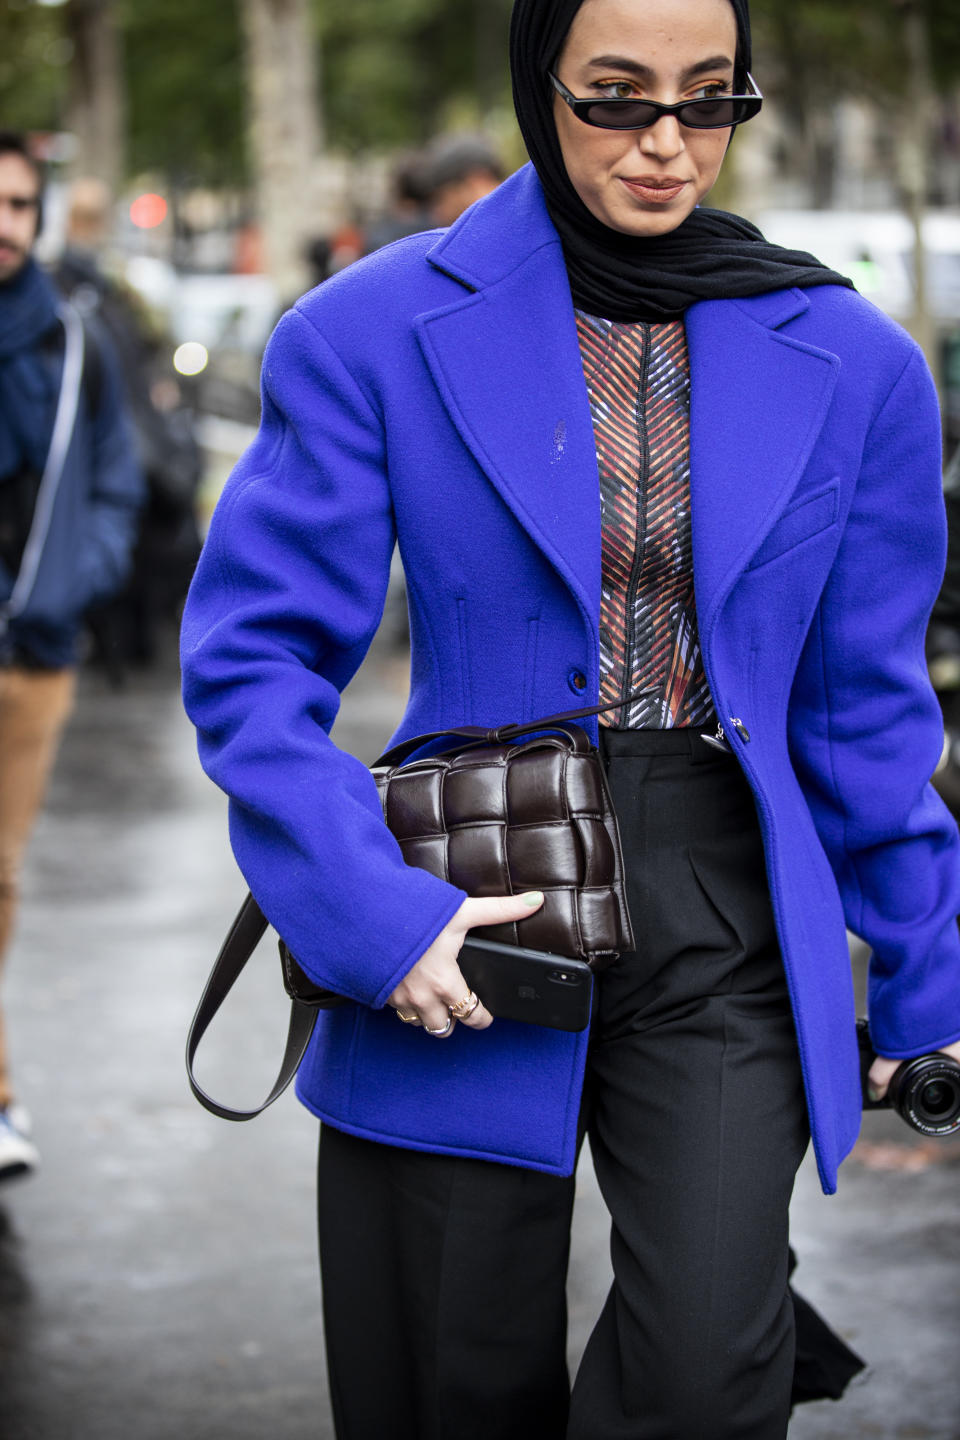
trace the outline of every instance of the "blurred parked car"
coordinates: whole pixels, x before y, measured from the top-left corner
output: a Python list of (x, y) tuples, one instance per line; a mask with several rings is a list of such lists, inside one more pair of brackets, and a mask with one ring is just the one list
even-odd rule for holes
[(259, 420), (259, 370), (263, 351), (276, 317), (279, 302), (275, 286), (267, 276), (256, 274), (233, 274), (181, 273), (159, 258), (133, 257), (126, 264), (126, 280), (161, 317), (183, 359), (176, 363), (181, 372), (196, 377), (200, 411), (250, 425)]
[[(913, 309), (914, 231), (906, 213), (893, 212), (769, 210), (756, 215), (756, 222), (770, 241), (812, 252), (827, 265), (852, 278), (860, 291), (888, 314), (902, 322), (910, 318)], [(923, 226), (927, 248), (928, 280), (931, 308), (938, 322), (949, 327), (960, 322), (960, 213), (930, 210)]]

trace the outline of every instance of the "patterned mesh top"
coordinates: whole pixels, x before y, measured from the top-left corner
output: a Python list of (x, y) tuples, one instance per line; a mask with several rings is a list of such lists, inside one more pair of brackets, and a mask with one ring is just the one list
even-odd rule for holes
[(601, 701), (609, 701), (644, 687), (649, 694), (601, 717), (601, 723), (622, 728), (668, 728), (710, 725), (716, 718), (700, 650), (694, 594), (690, 502), (690, 371), (684, 321), (661, 323), (618, 323), (576, 312), (581, 354), (594, 426), (600, 477), (602, 516), (602, 596), (600, 629)]

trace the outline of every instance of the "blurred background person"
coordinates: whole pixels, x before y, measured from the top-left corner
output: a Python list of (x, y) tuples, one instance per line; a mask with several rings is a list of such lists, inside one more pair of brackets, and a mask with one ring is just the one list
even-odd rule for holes
[(404, 153), (395, 163), (391, 174), (390, 195), (387, 212), (369, 227), (367, 235), (367, 254), (398, 239), (429, 229), (433, 223), (430, 212), (431, 186), (428, 156), (421, 151)]
[(429, 193), (428, 209), (431, 225), (443, 227), (451, 225), (472, 204), (494, 190), (505, 178), (505, 169), (493, 146), (482, 136), (456, 135), (437, 139), (429, 149), (426, 164), (426, 181)]
[[(115, 358), (107, 337), (59, 300), (55, 288), (31, 256), (41, 219), (42, 173), (21, 136), (0, 132), (0, 920), (0, 965), (11, 937), (21, 859), (73, 701), (78, 636), (84, 614), (93, 603), (117, 591), (127, 572), (142, 490), (141, 470), (125, 412)], [(15, 1103), (5, 1042), (0, 1023), (0, 1180), (35, 1168), (38, 1157), (25, 1111)]]
[(194, 416), (181, 380), (169, 365), (173, 344), (133, 289), (110, 275), (104, 259), (112, 230), (113, 206), (109, 188), (99, 179), (87, 177), (74, 180), (67, 195), (66, 245), (53, 273), (58, 287), (81, 315), (106, 334), (120, 362), (126, 403), (147, 485), (147, 499), (140, 516), (130, 575), (122, 591), (96, 607), (86, 621), (93, 637), (95, 654), (115, 680), (121, 677), (124, 665), (149, 663), (156, 657), (159, 627), (166, 620), (177, 620), (202, 543), (197, 522), (196, 499), (203, 473), (202, 455), (195, 434)]
[(310, 289), (322, 283), (329, 277), (332, 252), (330, 241), (326, 236), (318, 236), (307, 243), (305, 254), (310, 276)]

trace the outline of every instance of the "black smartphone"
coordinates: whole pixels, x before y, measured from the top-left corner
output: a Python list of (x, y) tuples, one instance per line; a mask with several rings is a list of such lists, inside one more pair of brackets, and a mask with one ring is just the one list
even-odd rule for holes
[(486, 1007), (496, 1017), (516, 1020), (572, 1032), (584, 1030), (591, 1022), (592, 974), (586, 962), (483, 939), (469, 933), (457, 958), (464, 978)]

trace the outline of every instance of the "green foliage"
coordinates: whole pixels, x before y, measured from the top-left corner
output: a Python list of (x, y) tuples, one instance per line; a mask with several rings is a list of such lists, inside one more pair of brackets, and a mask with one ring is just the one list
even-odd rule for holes
[[(757, 49), (776, 65), (782, 90), (798, 105), (803, 104), (803, 86), (809, 96), (852, 94), (878, 100), (905, 94), (908, 85), (903, 0), (801, 0), (788, 4), (781, 0), (751, 0)], [(960, 7), (955, 0), (918, 0), (929, 27), (931, 52), (938, 89), (945, 95), (960, 83)]]
[[(836, 138), (833, 123), (836, 101), (848, 95), (875, 103), (883, 119), (875, 139), (879, 156), (882, 146), (891, 159), (910, 126), (917, 85), (952, 98), (960, 81), (960, 19), (956, 0), (801, 0), (789, 5), (780, 0), (754, 0), (753, 9), (761, 86), (777, 100), (799, 144), (811, 186), (812, 203), (823, 206), (831, 204), (835, 193)], [(926, 21), (919, 31), (907, 20), (910, 13)], [(919, 53), (925, 47), (929, 52), (928, 61)]]
[(62, 34), (61, 16), (58, 10), (24, 0), (0, 0), (0, 126), (17, 130), (52, 131), (60, 128), (66, 103), (70, 49)]
[(512, 0), (354, 0), (347, 6), (340, 0), (315, 0), (322, 37), (324, 107), (330, 142), (349, 151), (421, 143), (446, 125), (452, 114), (477, 121), (508, 99), (507, 35)]
[(932, 0), (929, 7), (931, 26), (931, 45), (934, 70), (941, 92), (955, 91), (960, 83), (960, 7), (955, 0)]
[[(509, 106), (507, 35), (512, 0), (312, 0), (317, 26), (321, 94), (328, 144), (352, 151), (419, 144), (453, 121), (470, 125)], [(244, 62), (238, 0), (115, 0), (123, 28), (128, 106), (128, 161), (131, 171), (155, 170), (187, 183), (232, 184), (244, 180), (247, 166)], [(899, 0), (752, 0), (761, 81), (802, 124), (813, 108), (844, 92), (880, 98), (903, 93), (905, 86), (904, 30)], [(63, 125), (68, 87), (69, 49), (63, 35), (63, 9), (29, 0), (0, 0), (0, 124), (43, 130)], [(923, 0), (929, 21), (934, 74), (941, 92), (955, 91), (960, 81), (960, 3), (956, 0)]]
[[(506, 41), (512, 0), (349, 0), (313, 0), (317, 32), (320, 88), (327, 143), (351, 152), (422, 143), (456, 115), (459, 123), (479, 118), (510, 99)], [(247, 163), (243, 44), (237, 0), (118, 0), (124, 30), (130, 118), (129, 161), (132, 170), (153, 169), (208, 183), (230, 183), (243, 178)]]
[(128, 114), (128, 167), (132, 173), (156, 170), (182, 182), (230, 185), (244, 178), (246, 165), (243, 48), (237, 3), (227, 0), (120, 0), (119, 11), (124, 37)]

